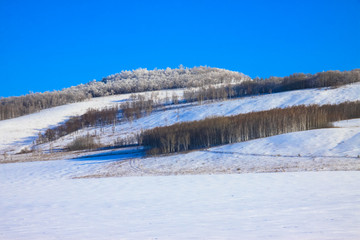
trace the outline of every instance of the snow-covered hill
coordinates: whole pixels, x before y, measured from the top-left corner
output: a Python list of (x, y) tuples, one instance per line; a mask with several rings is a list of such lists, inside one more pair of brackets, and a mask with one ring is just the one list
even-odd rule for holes
[[(171, 125), (179, 122), (199, 120), (214, 116), (228, 116), (243, 113), (253, 112), (278, 108), (282, 108), (296, 105), (325, 104), (335, 104), (343, 102), (360, 100), (360, 84), (353, 84), (338, 88), (328, 89), (330, 88), (303, 90), (286, 92), (259, 96), (248, 97), (218, 102), (206, 103), (201, 105), (183, 104), (173, 108), (170, 108), (165, 111), (158, 111), (154, 112), (148, 116), (143, 117), (132, 122), (124, 122), (116, 126), (114, 133), (111, 126), (103, 128), (101, 132), (99, 128), (92, 128), (79, 131), (76, 136), (82, 135), (86, 135), (89, 132), (93, 134), (96, 132), (100, 136), (101, 142), (106, 145), (111, 144), (119, 138), (136, 135), (142, 130), (149, 129), (160, 126)], [(57, 148), (62, 148), (73, 139), (76, 135), (71, 135), (60, 139), (53, 144)], [(46, 144), (41, 147), (45, 150), (49, 149), (49, 144)]]
[[(329, 88), (302, 90), (242, 98), (219, 102), (207, 103), (201, 105), (187, 104), (182, 104), (175, 108), (170, 108), (165, 111), (156, 111), (149, 115), (131, 122), (123, 122), (116, 126), (116, 130), (114, 134), (111, 126), (103, 128), (100, 136), (102, 144), (111, 144), (119, 138), (123, 138), (127, 136), (132, 136), (138, 133), (143, 129), (153, 128), (157, 126), (171, 125), (178, 122), (198, 120), (213, 116), (226, 116), (256, 111), (268, 110), (274, 108), (281, 108), (295, 105), (324, 104), (334, 104), (343, 102), (360, 100), (360, 83), (347, 85), (337, 88)], [(15, 153), (26, 146), (30, 146), (39, 133), (64, 121), (71, 116), (83, 114), (89, 108), (100, 108), (117, 104), (129, 100), (130, 94), (127, 94), (114, 96), (90, 99), (90, 101), (71, 104), (41, 111), (41, 112), (9, 120), (0, 121), (0, 152), (11, 152)], [(183, 89), (173, 90), (159, 91), (159, 97), (171, 96), (174, 91), (180, 98), (183, 93)], [(54, 147), (63, 147), (75, 137), (73, 135), (62, 138), (54, 143)], [(100, 133), (99, 129), (92, 128), (79, 131), (76, 135), (85, 135), (90, 131)], [(48, 143), (41, 147), (46, 150), (50, 148)]]

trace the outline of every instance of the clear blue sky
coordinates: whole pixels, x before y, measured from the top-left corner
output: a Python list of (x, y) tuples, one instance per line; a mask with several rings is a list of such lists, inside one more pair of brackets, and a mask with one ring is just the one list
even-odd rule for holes
[(254, 77), (283, 76), (296, 72), (313, 73), (325, 70), (349, 70), (360, 67), (360, 0), (342, 0), (262, 1), (258, 0), (246, 1), (236, 0), (206, 1), (187, 0), (179, 1), (120, 1), (62, 0), (40, 1), (0, 0), (0, 96), (24, 95), (30, 91), (37, 92), (64, 88), (104, 77), (117, 72), (139, 68), (174, 68), (182, 64), (186, 67), (205, 65), (239, 71)]

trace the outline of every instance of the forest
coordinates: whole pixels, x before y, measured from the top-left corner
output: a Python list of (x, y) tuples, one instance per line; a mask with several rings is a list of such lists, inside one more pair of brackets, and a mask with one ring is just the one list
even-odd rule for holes
[(360, 102), (348, 102), (336, 105), (325, 105), (297, 106), (281, 109), (274, 109), (266, 111), (256, 112), (227, 117), (217, 117), (204, 119), (199, 121), (179, 123), (174, 125), (146, 130), (141, 133), (139, 144), (149, 148), (148, 152), (150, 155), (163, 154), (178, 152), (215, 146), (225, 144), (239, 142), (297, 131), (301, 131), (320, 128), (331, 127), (331, 122), (336, 121), (360, 117)]

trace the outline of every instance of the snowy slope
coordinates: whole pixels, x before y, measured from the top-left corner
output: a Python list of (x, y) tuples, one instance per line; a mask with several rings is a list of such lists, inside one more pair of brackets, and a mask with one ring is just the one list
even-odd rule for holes
[[(85, 113), (90, 108), (99, 109), (112, 106), (123, 103), (125, 101), (129, 101), (131, 94), (124, 94), (122, 95), (109, 96), (107, 97), (93, 98), (87, 101), (65, 105), (43, 110), (37, 113), (32, 114), (12, 119), (0, 121), (0, 152), (17, 152), (22, 148), (31, 144), (36, 138), (39, 132), (42, 132), (49, 128), (53, 127), (67, 120), (72, 116), (76, 116)], [(181, 97), (183, 93), (183, 89), (178, 89), (174, 90), (154, 91), (159, 94), (159, 98), (163, 98), (166, 96), (170, 96), (174, 93)], [(144, 94), (151, 94), (149, 93), (141, 93)]]
[[(314, 89), (294, 91), (238, 99), (193, 106), (183, 105), (183, 108), (154, 112), (148, 116), (136, 120), (131, 123), (127, 122), (117, 125), (115, 134), (113, 134), (110, 126), (102, 130), (101, 142), (105, 144), (112, 144), (117, 138), (121, 137), (131, 136), (141, 131), (141, 129), (147, 129), (159, 126), (170, 125), (177, 122), (198, 120), (213, 116), (226, 116), (255, 111), (267, 110), (278, 107), (282, 108), (289, 106), (305, 104), (333, 104), (348, 101), (360, 100), (360, 83), (358, 83), (332, 89), (327, 88), (321, 89)], [(89, 108), (100, 108), (120, 103), (129, 99), (129, 94), (120, 95), (91, 99), (90, 101), (71, 104), (41, 111), (41, 112), (9, 120), (0, 121), (0, 152), (17, 152), (25, 146), (31, 145), (39, 132), (63, 122), (71, 116), (82, 114)], [(175, 90), (159, 91), (160, 97), (171, 96), (173, 91), (179, 96), (182, 96), (183, 90), (179, 89)], [(61, 139), (54, 144), (55, 147), (63, 147), (75, 137), (72, 135)], [(86, 129), (79, 132), (80, 135), (85, 135), (90, 131), (100, 133), (99, 129)], [(50, 145), (44, 145), (43, 149), (48, 150)]]
[(360, 119), (354, 119), (352, 120), (347, 120), (334, 123), (337, 128), (320, 129), (300, 132), (296, 132), (279, 135), (266, 138), (258, 139), (241, 143), (231, 144), (223, 147), (213, 148), (213, 151), (221, 151), (234, 152), (238, 154), (251, 154), (255, 153), (265, 155), (279, 155), (284, 156), (288, 155), (293, 156), (302, 155), (300, 156), (323, 157), (358, 157), (360, 154)]
[[(226, 116), (255, 111), (269, 110), (275, 108), (282, 108), (295, 105), (324, 104), (334, 104), (343, 102), (360, 100), (360, 83), (345, 86), (334, 89), (317, 89), (303, 90), (279, 93), (275, 94), (258, 96), (211, 103), (200, 105), (186, 105), (182, 108), (174, 109), (163, 111), (154, 112), (148, 116), (135, 120), (132, 122), (127, 122), (117, 125), (115, 133), (112, 132), (111, 126), (104, 128), (100, 135), (102, 144), (112, 144), (116, 139), (134, 135), (145, 129), (174, 124), (178, 122), (200, 120), (207, 117), (218, 116)], [(63, 138), (55, 142), (56, 147), (63, 147), (68, 143), (74, 139), (74, 134)], [(79, 131), (78, 135), (85, 135), (89, 132), (94, 134), (96, 130), (97, 135), (100, 133), (99, 129), (92, 128)], [(43, 146), (43, 149), (49, 149), (49, 144)]]
[[(112, 152), (112, 155), (97, 157), (92, 158), (96, 161), (100, 159), (114, 162), (83, 176), (147, 176), (193, 174), (222, 174), (262, 172), (292, 171), (323, 171), (346, 170), (360, 170), (360, 118), (347, 121), (342, 121), (334, 123), (337, 127), (331, 128), (289, 133), (250, 141), (225, 145), (202, 150), (191, 151), (187, 153), (183, 153), (144, 158), (137, 156), (130, 156), (128, 161), (123, 161), (121, 153)], [(144, 154), (139, 151), (138, 155)]]

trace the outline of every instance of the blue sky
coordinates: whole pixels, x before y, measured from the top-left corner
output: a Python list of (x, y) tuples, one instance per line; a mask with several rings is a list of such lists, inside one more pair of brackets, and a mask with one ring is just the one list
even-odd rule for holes
[(254, 77), (284, 76), (296, 72), (313, 73), (325, 70), (349, 70), (360, 67), (360, 0), (294, 1), (226, 1), (186, 1), (119, 1), (63, 0), (41, 1), (0, 0), (0, 96), (6, 97), (25, 94), (30, 91), (37, 92), (56, 90), (101, 78), (117, 72), (139, 68), (174, 68), (182, 64), (186, 67), (205, 65), (239, 71)]

